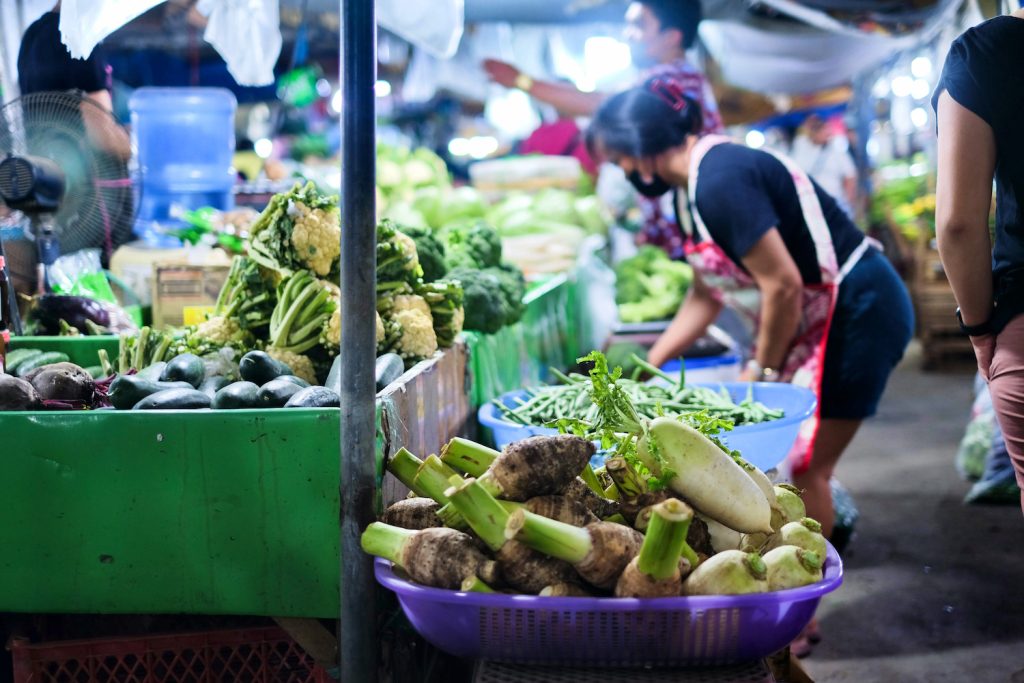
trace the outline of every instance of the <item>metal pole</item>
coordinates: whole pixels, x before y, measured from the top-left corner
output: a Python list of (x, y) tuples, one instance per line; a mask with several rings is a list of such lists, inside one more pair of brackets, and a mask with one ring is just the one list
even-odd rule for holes
[(374, 683), (377, 679), (377, 621), (375, 611), (376, 588), (370, 559), (360, 548), (360, 532), (373, 520), (376, 498), (375, 449), (375, 270), (376, 218), (375, 195), (375, 116), (376, 38), (373, 0), (340, 0), (341, 46), (340, 80), (342, 97), (341, 136), (341, 319), (341, 484), (339, 665), (342, 683)]

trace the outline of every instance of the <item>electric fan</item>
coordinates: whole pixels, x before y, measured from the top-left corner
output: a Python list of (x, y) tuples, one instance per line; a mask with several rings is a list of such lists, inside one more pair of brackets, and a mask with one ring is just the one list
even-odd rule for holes
[(131, 145), (129, 134), (113, 115), (78, 91), (33, 93), (12, 101), (0, 109), (0, 201), (24, 216), (25, 236), (36, 244), (36, 288), (41, 293), (48, 290), (47, 269), (62, 254), (69, 254), (84, 248), (100, 248), (106, 263), (114, 249), (132, 238), (134, 208), (138, 203), (138, 189), (131, 181), (128, 167)]

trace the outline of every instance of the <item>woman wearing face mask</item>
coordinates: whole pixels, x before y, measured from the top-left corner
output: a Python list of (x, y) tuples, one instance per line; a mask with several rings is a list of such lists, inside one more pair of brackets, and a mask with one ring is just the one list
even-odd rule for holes
[(733, 143), (723, 136), (698, 137), (700, 109), (672, 80), (661, 78), (611, 98), (597, 112), (586, 137), (593, 154), (619, 165), (641, 193), (655, 196), (678, 188), (688, 201), (691, 219), (685, 229), (687, 259), (695, 271), (695, 280), (675, 318), (650, 351), (648, 360), (657, 366), (677, 356), (700, 337), (727, 304), (749, 324), (756, 345), (741, 378), (745, 380), (794, 382), (812, 388), (819, 397), (818, 412), (790, 459), (795, 484), (803, 490), (808, 515), (820, 521), (827, 537), (832, 531), (834, 519), (829, 481), (838, 459), (864, 419), (874, 414), (890, 373), (901, 358), (913, 331), (913, 312), (907, 291), (892, 266), (828, 195), (789, 159)]

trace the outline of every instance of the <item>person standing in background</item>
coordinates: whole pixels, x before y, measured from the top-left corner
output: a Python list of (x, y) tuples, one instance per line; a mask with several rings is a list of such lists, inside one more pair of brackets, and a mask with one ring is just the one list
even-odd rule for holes
[(857, 171), (849, 152), (847, 139), (838, 133), (825, 121), (815, 114), (811, 114), (804, 123), (794, 140), (790, 154), (794, 161), (826, 191), (832, 196), (847, 215), (852, 218), (855, 214), (854, 208), (857, 203)]
[(39, 92), (79, 90), (96, 106), (82, 106), (83, 120), (88, 134), (97, 147), (123, 161), (129, 159), (131, 154), (130, 139), (114, 129), (104, 120), (113, 109), (111, 93), (111, 70), (102, 47), (98, 45), (86, 59), (74, 59), (62, 41), (59, 27), (61, 2), (58, 0), (54, 7), (30, 25), (22, 38), (17, 63), (19, 88), (23, 96)]
[[(937, 114), (938, 166), (936, 189), (936, 230), (939, 255), (957, 302), (956, 318), (963, 332), (970, 336), (982, 376), (988, 381), (994, 408), (1013, 464), (1024, 510), (1024, 273), (1024, 129), (1020, 124), (1020, 113), (1024, 104), (1024, 75), (1019, 67), (1024, 56), (1024, 9), (1010, 15), (993, 18), (965, 32), (951, 46), (932, 102)], [(996, 216), (994, 250), (989, 227), (993, 180), (996, 194)]]
[[(699, 103), (702, 113), (702, 134), (721, 132), (723, 127), (715, 99), (707, 79), (686, 57), (686, 52), (695, 42), (702, 12), (699, 0), (637, 0), (628, 6), (625, 16), (627, 26), (624, 35), (630, 46), (634, 64), (643, 70), (639, 83), (654, 77), (668, 77), (682, 86), (686, 95)], [(601, 104), (610, 97), (610, 93), (584, 92), (569, 84), (535, 79), (510, 64), (496, 60), (485, 60), (484, 68), (490, 78), (503, 86), (519, 88), (537, 100), (554, 106), (566, 116), (592, 116)], [(661, 193), (640, 197), (643, 225), (637, 237), (637, 243), (660, 246), (674, 259), (684, 259), (684, 237), (670, 208), (663, 206)]]

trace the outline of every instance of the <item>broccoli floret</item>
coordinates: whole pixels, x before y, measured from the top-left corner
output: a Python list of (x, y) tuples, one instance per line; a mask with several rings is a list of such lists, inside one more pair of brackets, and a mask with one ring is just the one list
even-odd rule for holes
[(485, 269), (485, 272), (493, 274), (498, 278), (505, 303), (506, 312), (505, 325), (510, 325), (520, 320), (526, 308), (523, 301), (526, 291), (526, 283), (522, 271), (510, 264), (505, 263), (498, 267)]
[(494, 228), (481, 221), (469, 223), (458, 223), (445, 226), (438, 233), (445, 246), (446, 261), (450, 269), (457, 268), (476, 268), (480, 269), (497, 266), (501, 263), (502, 249), (500, 236)]
[(463, 289), (465, 318), (463, 325), (464, 329), (488, 333), (495, 333), (505, 325), (509, 313), (503, 292), (501, 280), (494, 273), (465, 268), (459, 268), (449, 272), (448, 279), (459, 283)]
[(447, 271), (445, 247), (430, 228), (404, 225), (399, 229), (415, 242), (419, 264), (423, 272), (422, 279), (426, 282), (432, 282), (443, 278)]
[(643, 246), (635, 256), (616, 265), (616, 301), (619, 305), (619, 318), (625, 322), (641, 322), (666, 319), (674, 314), (682, 302), (692, 280), (692, 269), (688, 264), (671, 260), (664, 251), (656, 247)]

